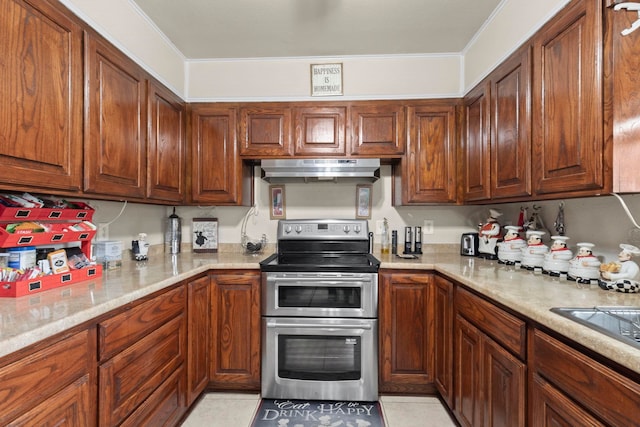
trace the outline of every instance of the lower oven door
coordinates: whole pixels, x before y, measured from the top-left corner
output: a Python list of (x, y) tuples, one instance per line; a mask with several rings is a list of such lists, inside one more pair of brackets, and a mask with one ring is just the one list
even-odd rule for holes
[(378, 340), (377, 319), (312, 318), (274, 318), (264, 317), (262, 321), (263, 336), (262, 347), (262, 394), (263, 398), (374, 401), (378, 400)]

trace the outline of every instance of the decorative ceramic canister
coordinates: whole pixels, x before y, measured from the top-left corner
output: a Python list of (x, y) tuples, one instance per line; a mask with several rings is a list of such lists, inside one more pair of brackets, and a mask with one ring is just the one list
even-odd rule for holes
[(575, 281), (582, 284), (589, 284), (593, 280), (599, 279), (600, 275), (600, 270), (599, 270), (601, 263), (592, 251), (594, 244), (586, 242), (577, 243), (578, 249), (578, 253), (570, 262), (569, 268), (566, 279)]
[(570, 238), (566, 236), (552, 236), (551, 238), (553, 242), (549, 251), (545, 256), (542, 268), (544, 274), (548, 274), (551, 276), (556, 277), (567, 274), (569, 269), (570, 261), (573, 257), (573, 253), (567, 246), (567, 241)]
[(626, 293), (634, 293), (640, 291), (640, 284), (638, 281), (640, 270), (637, 264), (630, 257), (640, 255), (640, 249), (632, 245), (624, 244), (620, 244), (621, 251), (618, 255), (618, 262), (612, 262), (600, 265), (600, 274), (601, 278), (599, 285), (604, 289), (614, 290)]
[(547, 233), (543, 231), (535, 230), (529, 230), (526, 232), (527, 242), (527, 247), (522, 249), (522, 253), (521, 268), (525, 268), (529, 270), (533, 270), (537, 268), (541, 269), (543, 264), (545, 255), (548, 251), (549, 248), (542, 241), (542, 236)]
[(478, 257), (495, 260), (497, 258), (497, 243), (502, 237), (501, 225), (498, 223), (497, 218), (503, 214), (495, 209), (489, 209), (489, 216), (486, 223), (479, 227)]
[(510, 225), (504, 227), (506, 231), (503, 241), (497, 243), (498, 249), (498, 262), (509, 265), (513, 265), (520, 262), (523, 254), (522, 250), (527, 246), (527, 242), (521, 237), (520, 233), (521, 227)]

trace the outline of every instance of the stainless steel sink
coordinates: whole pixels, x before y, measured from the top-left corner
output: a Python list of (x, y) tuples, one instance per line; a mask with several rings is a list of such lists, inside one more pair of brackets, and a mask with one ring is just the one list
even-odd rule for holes
[(640, 307), (611, 307), (600, 306), (589, 308), (576, 308), (560, 307), (552, 308), (551, 311), (577, 322), (592, 329), (640, 349)]

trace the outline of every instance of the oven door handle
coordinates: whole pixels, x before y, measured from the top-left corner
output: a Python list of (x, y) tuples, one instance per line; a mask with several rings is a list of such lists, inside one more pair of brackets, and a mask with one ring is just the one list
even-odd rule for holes
[(322, 329), (353, 329), (355, 328), (360, 329), (371, 330), (372, 326), (369, 324), (357, 324), (345, 325), (337, 324), (333, 325), (312, 323), (284, 323), (276, 321), (267, 321), (267, 327), (290, 328), (299, 328)]
[(347, 277), (281, 277), (276, 277), (272, 278), (268, 278), (267, 281), (273, 281), (277, 283), (282, 282), (286, 283), (295, 282), (302, 282), (325, 283), (330, 284), (353, 283), (370, 283), (373, 281), (368, 279), (364, 279), (360, 277), (351, 278)]

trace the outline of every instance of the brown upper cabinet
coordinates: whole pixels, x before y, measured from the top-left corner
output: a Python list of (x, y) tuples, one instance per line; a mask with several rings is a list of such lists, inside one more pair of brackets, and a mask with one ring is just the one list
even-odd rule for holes
[(254, 159), (297, 156), (304, 157), (333, 157), (352, 156), (398, 158), (404, 153), (406, 124), (405, 107), (403, 102), (372, 101), (368, 102), (342, 102), (338, 103), (320, 102), (264, 103), (240, 104), (240, 155), (247, 159)]
[(286, 104), (250, 104), (240, 109), (240, 155), (246, 157), (255, 157), (260, 158), (269, 157), (290, 156), (294, 153), (291, 143), (291, 131), (292, 115), (291, 108)]
[(85, 43), (85, 77), (88, 103), (85, 107), (85, 130), (84, 153), (85, 157), (84, 188), (85, 192), (114, 196), (141, 198), (145, 197), (146, 161), (146, 81), (144, 71), (135, 63), (109, 43), (97, 35), (87, 32)]
[(490, 172), (490, 161), (491, 157), (490, 148), (490, 81), (487, 80), (478, 85), (467, 94), (464, 99), (464, 107), (463, 137), (461, 141), (461, 150), (462, 184), (463, 198), (465, 202), (491, 199), (490, 183), (491, 179)]
[(295, 139), (294, 155), (309, 156), (327, 155), (344, 156), (346, 153), (345, 137), (346, 127), (346, 107), (342, 106), (324, 106), (294, 107)]
[[(606, 12), (608, 27), (605, 33), (608, 50), (608, 55), (605, 59), (605, 93), (607, 97), (606, 105), (611, 105), (610, 117), (606, 117), (605, 125), (613, 124), (606, 128), (606, 135), (611, 135), (613, 139), (613, 170), (612, 189), (616, 192), (627, 193), (640, 191), (640, 175), (638, 171), (638, 160), (640, 153), (640, 96), (640, 31), (636, 30), (626, 35), (622, 35), (622, 31), (629, 28), (638, 18), (637, 12), (624, 10), (616, 11), (607, 7)], [(606, 0), (607, 6), (613, 6), (614, 0)]]
[(406, 120), (405, 105), (395, 102), (378, 102), (374, 103), (355, 103), (350, 106), (350, 147), (349, 151), (351, 155), (364, 156), (370, 155), (383, 157), (403, 154), (405, 149), (406, 131)]
[(82, 183), (82, 110), (83, 100), (82, 77), (82, 53), (83, 33), (81, 24), (57, 2), (40, 1), (4, 0), (1, 4), (0, 15), (2, 66), (2, 78), (0, 82), (0, 146), (0, 185), (6, 189), (15, 189), (17, 185), (25, 189), (46, 190), (51, 193), (80, 191)]
[(181, 99), (170, 91), (154, 81), (149, 81), (148, 98), (148, 118), (147, 171), (147, 198), (162, 200), (178, 203), (184, 201), (186, 176), (185, 163), (185, 148), (186, 112), (185, 105)]
[(491, 122), (490, 126), (491, 132), (490, 144), (491, 156), (491, 198), (496, 199), (505, 199), (515, 197), (526, 197), (531, 196), (531, 164), (530, 160), (531, 146), (531, 124), (530, 106), (531, 84), (531, 51), (530, 46), (526, 45), (511, 56), (495, 70), (491, 74), (491, 105), (490, 110)]
[(394, 173), (394, 194), (393, 198), (395, 205), (408, 205), (456, 203), (457, 185), (456, 170), (457, 130), (457, 118), (458, 100), (435, 100), (431, 101), (416, 102), (409, 104), (407, 122), (408, 131), (407, 152), (400, 166), (400, 173)]
[(190, 119), (191, 145), (191, 202), (200, 204), (221, 205), (251, 205), (253, 201), (253, 184), (251, 166), (243, 162), (238, 155), (237, 132), (237, 108), (212, 104), (192, 104)]
[(530, 127), (531, 53), (529, 45), (525, 45), (506, 60), (464, 98), (465, 117), (463, 126), (464, 136), (462, 141), (463, 201), (470, 202), (519, 198), (531, 196), (531, 136)]
[(603, 14), (601, 1), (587, 0), (574, 0), (536, 33), (532, 40), (533, 55), (532, 130), (532, 165), (534, 194), (538, 196), (558, 197), (564, 194), (575, 195), (597, 194), (605, 188), (605, 162), (606, 158), (603, 117)]

